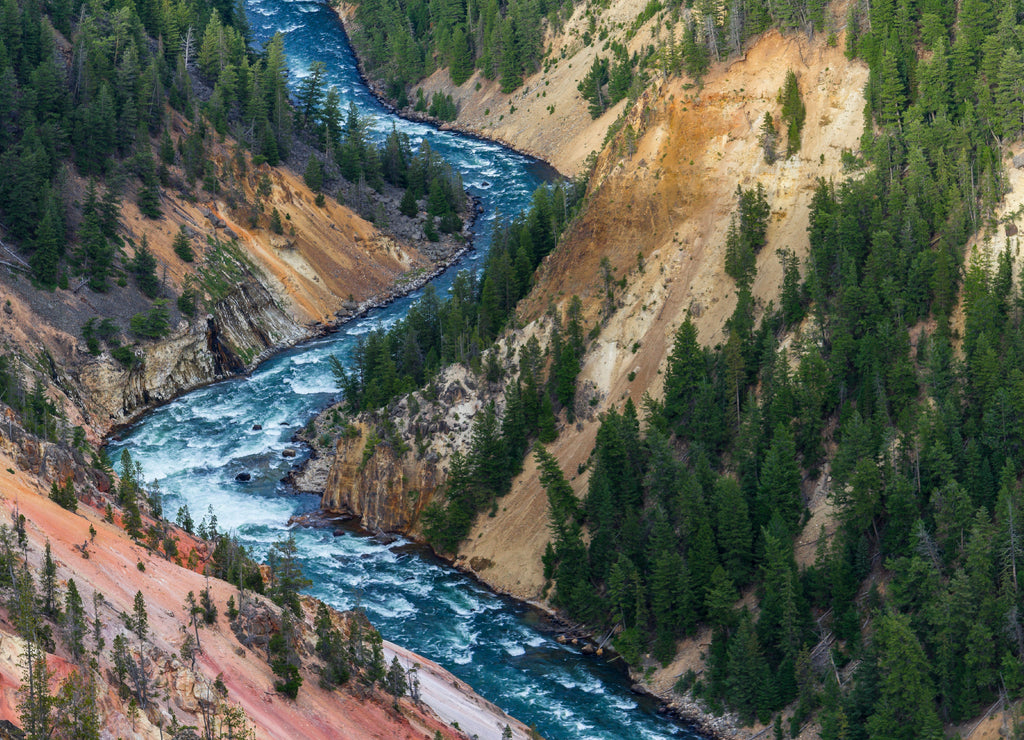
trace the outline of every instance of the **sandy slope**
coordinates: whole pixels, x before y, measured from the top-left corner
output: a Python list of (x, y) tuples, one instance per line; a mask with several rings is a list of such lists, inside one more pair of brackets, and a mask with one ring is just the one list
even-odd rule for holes
[[(762, 183), (772, 208), (767, 245), (760, 253), (754, 291), (762, 306), (779, 294), (781, 272), (775, 250), (787, 246), (806, 257), (808, 207), (817, 178), (842, 179), (840, 151), (858, 147), (866, 67), (846, 61), (840, 48), (770, 32), (751, 47), (744, 58), (720, 66), (709, 75), (702, 90), (686, 89), (683, 79), (664, 84), (645, 101), (648, 121), (632, 156), (618, 154), (613, 147), (603, 153), (586, 211), (540, 268), (538, 284), (520, 310), (525, 320), (539, 320), (552, 302), (564, 308), (574, 292), (583, 298), (587, 327), (599, 320), (604, 289), (599, 262), (607, 256), (617, 280), (625, 276), (627, 288), (616, 291), (618, 306), (586, 356), (579, 384), (594, 383), (599, 400), (595, 411), (621, 405), (628, 396), (639, 406), (645, 392), (660, 398), (662, 369), (675, 331), (688, 310), (695, 319), (702, 343), (713, 345), (723, 341), (722, 327), (735, 305), (734, 287), (723, 266), (724, 243), (737, 185), (749, 188)], [(461, 552), (461, 560), (487, 564), (478, 573), (488, 584), (521, 598), (537, 598), (544, 584), (540, 558), (547, 541), (547, 502), (531, 460), (494, 517), (480, 517)], [(778, 114), (776, 95), (790, 66), (797, 72), (808, 114), (801, 151), (793, 157), (765, 165), (757, 140), (763, 112)], [(586, 476), (575, 472), (590, 454), (599, 421), (584, 419), (550, 446), (578, 494), (585, 492)], [(639, 125), (644, 110), (639, 105), (629, 118)]]

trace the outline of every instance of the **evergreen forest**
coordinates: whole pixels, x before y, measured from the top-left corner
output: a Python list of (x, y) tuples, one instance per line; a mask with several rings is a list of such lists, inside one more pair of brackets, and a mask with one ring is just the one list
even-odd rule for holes
[[(0, 183), (0, 236), (9, 240), (5, 263), (44, 289), (88, 289), (101, 294), (127, 285), (129, 277), (147, 299), (158, 299), (162, 289), (147, 243), (126, 240), (120, 226), (122, 202), (132, 199), (145, 219), (162, 219), (170, 192), (191, 201), (203, 195), (222, 197), (252, 222), (283, 233), (281, 213), (264, 213), (262, 198), (270, 193), (271, 183), (264, 172), (251, 203), (240, 184), (247, 174), (245, 149), (252, 153), (251, 165), (289, 163), (316, 193), (357, 193), (352, 205), (373, 220), (375, 196), (388, 185), (406, 192), (400, 212), (411, 219), (426, 208), (428, 238), (461, 231), (466, 201), (459, 175), (425, 145), (413, 152), (406, 137), (396, 132), (379, 144), (371, 140), (355, 104), (342, 112), (338, 90), (325, 84), (323, 63), (315, 63), (291, 98), (282, 36), (276, 35), (260, 51), (253, 48), (242, 6), (230, 3), (96, 3), (5, 0), (0, 10), (0, 163), (6, 175)], [(184, 231), (173, 246), (177, 257), (189, 264), (196, 256)], [(220, 162), (210, 154), (229, 134), (236, 143), (233, 155)], [(142, 322), (134, 333), (144, 337), (159, 336), (165, 326)], [(180, 299), (181, 314), (195, 314), (195, 290)], [(97, 339), (88, 329), (82, 332), (92, 348)]]

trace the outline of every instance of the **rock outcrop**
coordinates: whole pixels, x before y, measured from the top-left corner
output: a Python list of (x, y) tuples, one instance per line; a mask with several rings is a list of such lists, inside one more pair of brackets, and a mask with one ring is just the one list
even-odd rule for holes
[(437, 456), (429, 454), (418, 460), (412, 451), (398, 452), (391, 443), (377, 441), (372, 430), (360, 424), (358, 435), (343, 436), (337, 440), (336, 452), (321, 502), (322, 509), (331, 513), (355, 517), (368, 530), (408, 533), (416, 527), (423, 510), (446, 476), (439, 466)]
[(128, 423), (147, 409), (170, 400), (184, 392), (219, 379), (247, 371), (274, 352), (311, 336), (312, 330), (296, 323), (280, 308), (266, 288), (253, 277), (238, 284), (232, 292), (218, 302), (210, 314), (182, 324), (167, 338), (147, 346), (135, 367), (127, 369), (107, 354), (77, 369), (77, 379), (86, 391), (84, 395), (99, 418), (108, 419), (112, 425)]

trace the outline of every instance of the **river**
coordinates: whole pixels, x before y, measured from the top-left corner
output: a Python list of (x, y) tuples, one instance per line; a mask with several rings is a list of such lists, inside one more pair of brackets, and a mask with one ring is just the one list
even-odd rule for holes
[[(536, 728), (548, 740), (696, 738), (697, 734), (656, 714), (654, 703), (631, 693), (627, 676), (610, 664), (558, 643), (540, 628), (537, 613), (489, 591), (433, 557), (427, 550), (402, 540), (387, 545), (355, 532), (295, 529), (304, 571), (313, 583), (307, 592), (342, 610), (360, 605), (386, 638), (438, 662), (510, 714)], [(285, 536), (291, 516), (318, 508), (317, 497), (294, 495), (280, 482), (295, 461), (281, 457), (294, 432), (337, 396), (327, 359), (332, 353), (345, 357), (358, 335), (401, 319), (414, 297), (410, 295), (344, 326), (339, 332), (278, 355), (247, 376), (202, 388), (146, 415), (108, 450), (114, 460), (125, 447), (142, 464), (146, 480), (158, 480), (168, 518), (185, 502), (197, 523), (212, 507), (220, 529), (233, 532), (262, 560), (271, 544)], [(552, 174), (549, 167), (492, 143), (397, 118), (382, 108), (359, 79), (354, 57), (335, 14), (323, 4), (298, 0), (247, 0), (246, 6), (255, 39), (261, 44), (278, 31), (284, 34), (292, 84), (300, 80), (314, 60), (326, 62), (328, 83), (338, 86), (344, 109), (352, 99), (369, 120), (371, 136), (383, 137), (394, 126), (408, 134), (415, 147), (423, 138), (462, 172), (466, 188), (479, 199), (484, 210), (474, 229), (476, 251), (462, 266), (476, 267), (488, 247), (491, 225), (498, 214), (513, 215), (526, 206), (535, 187)], [(440, 293), (448, 289), (454, 270), (435, 281)], [(235, 475), (244, 471), (253, 475), (250, 483), (235, 482)]]

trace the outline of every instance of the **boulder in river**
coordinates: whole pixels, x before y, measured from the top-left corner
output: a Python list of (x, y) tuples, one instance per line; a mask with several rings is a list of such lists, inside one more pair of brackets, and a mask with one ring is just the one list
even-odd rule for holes
[(294, 448), (288, 447), (283, 450), (282, 456), (286, 458), (292, 458), (296, 457), (297, 452)]
[(263, 428), (262, 424), (257, 423), (252, 426), (252, 430), (257, 431), (262, 430)]
[(235, 476), (235, 480), (239, 482), (249, 482), (251, 479), (251, 474), (247, 472), (240, 472)]

